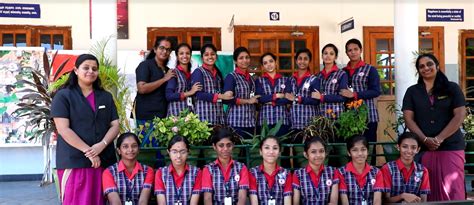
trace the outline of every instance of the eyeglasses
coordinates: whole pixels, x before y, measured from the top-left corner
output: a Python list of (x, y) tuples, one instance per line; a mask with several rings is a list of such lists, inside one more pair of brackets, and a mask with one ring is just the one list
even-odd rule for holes
[(419, 64), (419, 66), (418, 66), (420, 70), (426, 68), (434, 66), (436, 64), (432, 61), (428, 61), (425, 66), (425, 64)]
[(177, 155), (179, 152), (180, 155), (184, 155), (188, 153), (188, 150), (183, 150), (185, 149), (181, 150), (171, 150), (168, 152), (172, 155)]
[(159, 46), (158, 49), (162, 51), (165, 51), (169, 53), (173, 50), (171, 48), (167, 48), (163, 46)]

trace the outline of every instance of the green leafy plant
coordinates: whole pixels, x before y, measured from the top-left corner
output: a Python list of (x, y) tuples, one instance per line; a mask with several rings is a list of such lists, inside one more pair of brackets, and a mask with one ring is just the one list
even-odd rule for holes
[[(244, 139), (241, 141), (245, 144), (249, 144), (253, 145), (250, 149), (256, 150), (260, 144), (266, 137), (271, 136), (276, 136), (276, 135), (280, 129), (283, 123), (282, 119), (278, 121), (273, 128), (270, 128), (267, 123), (265, 119), (264, 121), (261, 130), (259, 134), (254, 135), (250, 133), (246, 133), (249, 135), (253, 135), (252, 139)], [(279, 136), (280, 141), (283, 141), (287, 139), (291, 134), (291, 132), (289, 132), (282, 136)]]
[(152, 138), (154, 138), (162, 145), (166, 145), (171, 139), (174, 135), (180, 135), (187, 138), (189, 140), (190, 144), (196, 146), (201, 145), (208, 140), (211, 134), (211, 129), (208, 125), (207, 121), (200, 121), (197, 115), (193, 113), (186, 109), (181, 112), (178, 116), (171, 116), (164, 118), (156, 118), (152, 121), (155, 128), (151, 135), (141, 135), (141, 137), (149, 137), (147, 138), (142, 138), (142, 145), (145, 141), (145, 147), (150, 146), (148, 143), (152, 141)]
[(350, 102), (346, 105), (347, 109), (341, 113), (339, 117), (336, 121), (336, 132), (337, 136), (342, 137), (346, 139), (355, 135), (362, 135), (367, 128), (368, 113), (368, 109), (361, 99), (359, 100)]
[(472, 109), (469, 107), (467, 107), (466, 110), (467, 110), (467, 114), (463, 122), (463, 128), (465, 132), (465, 139), (468, 140), (474, 139), (474, 117)]
[(315, 136), (319, 136), (320, 137), (327, 143), (336, 142), (336, 135), (335, 122), (333, 119), (325, 117), (325, 116), (318, 115), (314, 117), (313, 118), (309, 124), (300, 132), (295, 135), (295, 138), (301, 138), (304, 142), (307, 138)]
[[(396, 142), (399, 135), (408, 130), (407, 129), (400, 106), (394, 102), (389, 104), (386, 108), (386, 109), (391, 116), (395, 116), (395, 121), (391, 120), (393, 118), (390, 118), (387, 122), (387, 126), (384, 130), (384, 135), (385, 135), (390, 137), (392, 141)], [(393, 136), (393, 133), (397, 134), (395, 135), (397, 136)]]

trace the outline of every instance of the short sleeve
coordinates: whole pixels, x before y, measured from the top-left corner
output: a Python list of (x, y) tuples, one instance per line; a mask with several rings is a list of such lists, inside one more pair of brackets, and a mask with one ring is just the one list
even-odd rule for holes
[(249, 187), (249, 172), (246, 166), (244, 164), (243, 166), (239, 174), (240, 174), (241, 178), (240, 176), (239, 187), (241, 189), (248, 189)]
[(298, 174), (295, 172), (292, 176), (292, 185), (294, 189), (300, 190), (301, 186), (300, 188), (300, 180), (299, 182)]
[(155, 195), (164, 194), (165, 194), (165, 188), (162, 178), (162, 170), (160, 169), (158, 169), (155, 175)]
[(146, 174), (145, 179), (143, 186), (143, 188), (151, 189), (154, 182), (154, 174), (155, 174), (153, 169), (150, 167), (149, 166)]
[(452, 82), (450, 82), (452, 88), (450, 90), (452, 91), (453, 99), (453, 108), (456, 108), (461, 107), (466, 105), (466, 103), (464, 95), (462, 91), (458, 85)]
[(112, 174), (111, 174), (109, 169), (105, 169), (103, 172), (102, 177), (102, 183), (103, 191), (104, 195), (108, 195), (106, 194), (113, 192), (118, 192), (118, 190), (116, 184), (116, 183)]
[(391, 174), (389, 168), (387, 164), (385, 164), (381, 169), (383, 177), (384, 185), (386, 191), (389, 192), (391, 190), (392, 184), (392, 179)]
[(138, 66), (135, 71), (136, 77), (136, 81), (137, 83), (142, 81), (143, 82), (147, 82), (148, 84), (150, 76), (149, 69), (145, 60), (138, 65)]
[(337, 179), (339, 179), (339, 193), (343, 194), (347, 194), (347, 185), (345, 181), (345, 177), (341, 174), (339, 170), (336, 170), (335, 173)]
[(420, 188), (420, 193), (423, 194), (429, 194), (430, 192), (429, 174), (428, 169), (426, 167), (424, 167), (423, 172), (422, 182)]
[(70, 107), (68, 98), (67, 98), (66, 94), (70, 91), (66, 88), (59, 91), (58, 92), (54, 97), (51, 106), (51, 116), (52, 118), (56, 117), (63, 118), (70, 118), (70, 114), (69, 107)]
[(201, 190), (202, 182), (202, 170), (199, 170), (197, 175), (195, 181), (193, 188), (192, 194), (200, 194)]
[(407, 110), (415, 111), (414, 110), (414, 105), (412, 97), (413, 88), (415, 87), (411, 86), (413, 87), (409, 87), (406, 92), (403, 99), (402, 111)]
[(210, 172), (208, 168), (209, 167), (205, 167), (202, 172), (201, 183), (201, 192), (211, 192), (211, 194), (213, 190), (212, 179)]
[(374, 192), (385, 192), (385, 189), (384, 184), (382, 171), (379, 170), (376, 175), (376, 181), (374, 185)]
[(287, 173), (289, 174), (287, 175), (284, 187), (284, 191), (283, 195), (286, 196), (291, 196), (293, 192), (292, 187), (292, 175), (291, 173)]
[(250, 172), (249, 175), (249, 194), (252, 195), (257, 195), (258, 188), (257, 187), (256, 177)]

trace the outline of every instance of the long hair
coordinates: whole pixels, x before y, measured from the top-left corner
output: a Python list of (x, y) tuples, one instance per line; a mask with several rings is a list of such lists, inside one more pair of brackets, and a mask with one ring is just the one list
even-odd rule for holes
[[(172, 40), (170, 38), (166, 37), (162, 38), (160, 38), (156, 40), (154, 45), (152, 49), (150, 49), (149, 53), (146, 57), (147, 60), (152, 59), (154, 59), (156, 57), (156, 53), (155, 53), (154, 49), (157, 49), (162, 41), (167, 41), (171, 43), (169, 44), (172, 44)], [(167, 69), (167, 65), (169, 60), (169, 56), (165, 61), (163, 65), (164, 65), (165, 69)]]
[(425, 53), (426, 54), (422, 54), (417, 57), (415, 65), (418, 72), (418, 84), (424, 85), (424, 82), (422, 77), (419, 73), (420, 68), (419, 67), (419, 62), (421, 59), (426, 57), (431, 59), (435, 63), (437, 71), (433, 87), (431, 90), (431, 93), (436, 96), (448, 95), (452, 95), (449, 89), (449, 81), (445, 74), (438, 69), (439, 67), (439, 62), (435, 56), (433, 54)]
[[(70, 88), (79, 87), (78, 81), (78, 77), (74, 71), (70, 72), (70, 73), (68, 78), (64, 84), (61, 88)], [(98, 68), (100, 67), (98, 59), (93, 55), (89, 54), (82, 54), (78, 56), (77, 60), (76, 58), (75, 66), (77, 70), (83, 62), (87, 60), (92, 60), (96, 61)], [(93, 89), (98, 90), (103, 90), (99, 76), (98, 76), (96, 80), (93, 83)]]

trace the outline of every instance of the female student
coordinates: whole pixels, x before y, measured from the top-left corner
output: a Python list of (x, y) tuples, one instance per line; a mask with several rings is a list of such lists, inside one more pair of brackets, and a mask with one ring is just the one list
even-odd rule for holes
[(263, 159), (263, 164), (254, 168), (250, 169), (249, 178), (249, 182), (250, 188), (249, 192), (251, 205), (257, 205), (261, 204), (268, 205), (291, 205), (292, 184), (291, 172), (288, 170), (278, 166), (277, 162), (279, 158), (281, 148), (279, 140), (276, 136), (269, 136), (260, 142), (260, 154)]
[(204, 192), (204, 205), (212, 205), (210, 204), (218, 205), (233, 205), (231, 204), (243, 205), (246, 203), (247, 193), (249, 186), (248, 170), (244, 164), (236, 161), (232, 160), (232, 151), (234, 144), (233, 140), (235, 137), (233, 132), (226, 128), (216, 127), (211, 140), (212, 141), (212, 145), (217, 154), (217, 159), (204, 167), (202, 177), (202, 192)]
[(281, 136), (289, 132), (290, 126), (290, 122), (286, 107), (289, 102), (284, 95), (284, 91), (288, 79), (277, 72), (276, 56), (271, 53), (266, 53), (261, 56), (260, 61), (264, 71), (263, 76), (258, 78), (255, 83), (256, 90), (256, 94), (260, 96), (259, 101), (262, 106), (259, 112), (258, 127), (261, 128), (265, 121), (270, 128), (273, 128), (281, 120), (282, 124), (276, 136)]
[(226, 121), (227, 125), (235, 129), (238, 135), (244, 138), (252, 138), (246, 133), (254, 133), (255, 123), (256, 122), (255, 117), (256, 106), (255, 105), (258, 101), (259, 95), (255, 95), (255, 84), (248, 71), (250, 67), (250, 52), (244, 47), (239, 47), (234, 50), (233, 57), (236, 66), (235, 71), (226, 76), (224, 83), (224, 90), (225, 94), (233, 96), (235, 99), (225, 102), (229, 104), (229, 108), (227, 114), (227, 119)]
[(316, 136), (305, 141), (304, 148), (304, 157), (308, 160), (308, 164), (305, 168), (301, 168), (295, 171), (293, 175), (293, 204), (296, 205), (302, 204), (307, 205), (316, 204), (327, 205), (325, 204), (338, 205), (338, 186), (339, 180), (335, 175), (336, 169), (332, 167), (323, 165), (327, 155), (324, 142), (321, 138)]
[(109, 205), (124, 205), (131, 204), (144, 205), (148, 204), (152, 186), (154, 174), (154, 170), (149, 166), (142, 164), (137, 161), (137, 157), (139, 153), (139, 144), (140, 146), (139, 138), (134, 133), (123, 133), (118, 137), (116, 146), (117, 152), (120, 157), (120, 161), (109, 167), (103, 172), (102, 183), (104, 194), (107, 198)]
[(319, 90), (319, 81), (316, 77), (312, 75), (310, 71), (309, 64), (312, 59), (312, 54), (310, 50), (306, 48), (298, 50), (295, 56), (295, 59), (298, 69), (290, 78), (285, 88), (285, 98), (293, 103), (290, 109), (291, 123), (291, 128), (296, 131), (302, 130), (306, 125), (310, 123), (311, 119), (319, 113), (317, 108), (319, 101), (312, 98), (311, 95), (312, 92)]
[(51, 117), (53, 118), (59, 134), (57, 145), (57, 150), (56, 167), (58, 170), (58, 179), (61, 185), (65, 185), (60, 187), (61, 200), (62, 204), (103, 204), (102, 186), (96, 186), (102, 182), (102, 175), (103, 169), (117, 162), (113, 142), (119, 133), (119, 122), (116, 108), (111, 94), (102, 88), (98, 77), (99, 69), (99, 62), (95, 56), (88, 54), (82, 54), (76, 59), (75, 66), (63, 88), (58, 91), (53, 99), (51, 107)]
[(414, 133), (408, 132), (404, 132), (398, 139), (398, 143), (397, 148), (400, 152), (400, 158), (395, 161), (389, 162), (381, 168), (383, 174), (386, 190), (385, 197), (389, 203), (403, 202), (416, 203), (426, 202), (427, 196), (430, 192), (430, 188), (428, 170), (422, 165), (414, 161), (414, 157), (420, 150), (421, 143), (418, 136)]
[(192, 96), (198, 91), (202, 90), (202, 85), (198, 82), (194, 83), (191, 87), (191, 61), (191, 48), (187, 43), (182, 43), (177, 46), (175, 52), (177, 59), (175, 72), (176, 76), (168, 81), (166, 88), (166, 98), (169, 102), (167, 115), (170, 116), (171, 115), (178, 116), (180, 112), (186, 109), (193, 111), (193, 103)]
[(198, 83), (203, 86), (201, 90), (196, 92), (196, 99), (194, 111), (199, 117), (200, 121), (206, 121), (212, 125), (220, 125), (224, 124), (224, 115), (223, 111), (222, 100), (229, 100), (233, 98), (231, 95), (221, 94), (223, 87), (223, 79), (221, 73), (215, 64), (217, 59), (217, 48), (211, 44), (205, 44), (201, 49), (201, 56), (203, 63), (202, 65), (194, 70), (191, 76), (191, 84)]
[(181, 136), (175, 135), (170, 141), (168, 145), (167, 150), (171, 160), (171, 165), (160, 168), (156, 173), (155, 178), (155, 194), (157, 198), (158, 205), (197, 205), (199, 201), (200, 190), (201, 186), (201, 171), (197, 167), (187, 164), (187, 160), (189, 149), (189, 143), (187, 139)]
[(355, 136), (346, 140), (348, 153), (351, 160), (347, 165), (338, 169), (336, 173), (339, 179), (339, 191), (341, 200), (343, 205), (351, 205), (355, 204), (366, 205), (382, 205), (382, 192), (385, 190), (384, 185), (382, 172), (378, 168), (371, 166), (366, 162), (368, 153), (368, 143), (365, 137), (361, 136)]
[(336, 61), (338, 54), (338, 50), (336, 46), (332, 44), (328, 44), (323, 47), (322, 52), (323, 63), (324, 67), (321, 71), (317, 76), (320, 81), (320, 90), (312, 91), (312, 97), (320, 101), (319, 111), (320, 115), (322, 115), (328, 118), (337, 118), (344, 110), (344, 103), (346, 98), (338, 94), (343, 89), (347, 88), (347, 76), (344, 71), (338, 69)]

